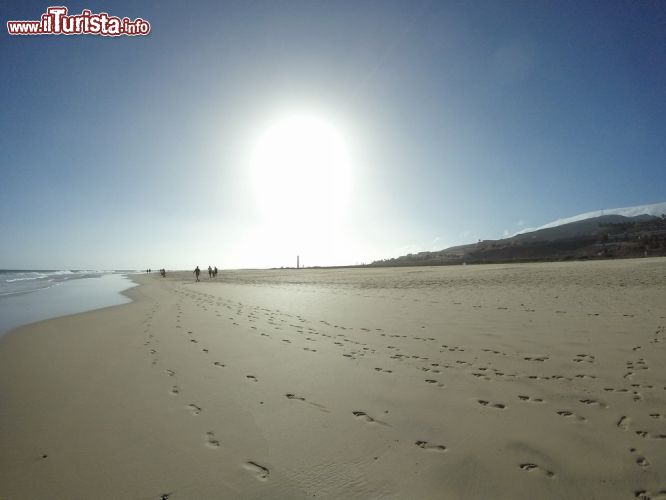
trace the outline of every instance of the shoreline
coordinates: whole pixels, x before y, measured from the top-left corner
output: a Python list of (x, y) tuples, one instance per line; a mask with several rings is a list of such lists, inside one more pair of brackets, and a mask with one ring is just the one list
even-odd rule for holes
[[(132, 291), (137, 291), (142, 286), (130, 277), (126, 276), (133, 284), (127, 288), (118, 292), (117, 293), (127, 298), (131, 302), (126, 302), (104, 306), (93, 309), (50, 317), (18, 325), (6, 331), (0, 331), (0, 343), (2, 339), (20, 332), (17, 332), (24, 328), (38, 328), (39, 325), (60, 319), (72, 317), (103, 311), (110, 309), (119, 308), (130, 304), (136, 300), (132, 295)], [(25, 292), (21, 295), (32, 293), (34, 292)]]
[(31, 290), (20, 291), (0, 297), (0, 336), (4, 336), (16, 328), (33, 323), (65, 316), (123, 304), (130, 300), (122, 292), (137, 285), (130, 275), (111, 273), (109, 274), (85, 276), (61, 282), (48, 287)]
[(345, 498), (626, 498), (641, 490), (656, 496), (666, 479), (666, 424), (663, 356), (666, 352), (666, 316), (659, 307), (666, 299), (666, 259), (467, 268), (310, 271), (308, 281), (296, 270), (223, 272), (217, 279), (194, 284), (190, 272), (133, 276), (139, 285), (124, 291), (129, 303), (25, 325), (0, 338), (0, 498), (115, 498), (304, 498), (314, 496)]

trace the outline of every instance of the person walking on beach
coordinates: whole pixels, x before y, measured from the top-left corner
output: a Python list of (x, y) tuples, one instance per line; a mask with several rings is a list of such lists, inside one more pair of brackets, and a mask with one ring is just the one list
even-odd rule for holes
[(210, 264), (208, 268), (209, 278), (212, 278), (213, 274), (213, 272), (211, 267)]
[(201, 280), (199, 279), (200, 271), (199, 266), (197, 266), (194, 271), (194, 273), (196, 277), (196, 282), (198, 282)]
[(216, 267), (214, 267), (213, 273), (213, 277), (216, 277), (218, 273), (218, 268)]

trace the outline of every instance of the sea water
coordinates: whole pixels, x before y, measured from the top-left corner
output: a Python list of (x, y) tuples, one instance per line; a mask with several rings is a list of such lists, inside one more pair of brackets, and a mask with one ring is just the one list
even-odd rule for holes
[(106, 271), (56, 270), (25, 271), (9, 270), (0, 270), (0, 335), (5, 333), (21, 325), (52, 318), (130, 302), (129, 298), (119, 293), (135, 285), (127, 276), (127, 272)]

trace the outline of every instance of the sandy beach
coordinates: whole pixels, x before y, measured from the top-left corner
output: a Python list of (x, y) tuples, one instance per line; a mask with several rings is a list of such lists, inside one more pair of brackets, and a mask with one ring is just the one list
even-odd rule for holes
[(0, 499), (209, 499), (230, 498), (561, 499), (666, 498), (666, 258), (609, 261), (476, 266), (221, 272), (216, 279), (195, 283), (191, 272), (135, 276), (138, 286), (126, 292), (133, 303), (24, 326), (0, 339)]

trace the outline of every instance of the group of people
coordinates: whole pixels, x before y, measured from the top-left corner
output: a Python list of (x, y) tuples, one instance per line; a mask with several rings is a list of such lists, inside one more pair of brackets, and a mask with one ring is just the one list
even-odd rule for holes
[[(217, 276), (218, 272), (218, 268), (217, 267), (211, 268), (213, 267), (209, 266), (208, 269), (209, 278), (213, 278)], [(196, 266), (195, 270), (192, 272), (194, 273), (196, 278), (196, 282), (200, 281), (199, 277), (201, 272), (199, 266)]]

